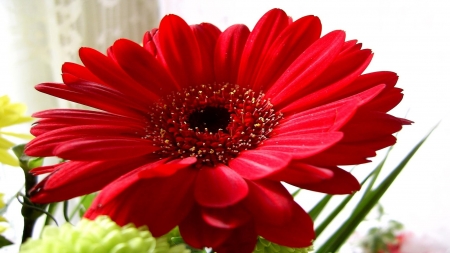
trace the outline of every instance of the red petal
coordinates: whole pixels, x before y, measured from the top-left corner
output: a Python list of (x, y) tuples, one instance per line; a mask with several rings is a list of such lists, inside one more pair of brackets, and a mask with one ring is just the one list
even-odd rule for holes
[(154, 28), (150, 31), (148, 31), (144, 34), (143, 38), (143, 42), (142, 44), (145, 50), (151, 54), (154, 58), (158, 58), (158, 54), (156, 45), (155, 44), (155, 36), (157, 33), (159, 29), (158, 28)]
[(233, 25), (227, 29), (219, 36), (215, 50), (214, 64), (215, 70), (216, 79), (218, 83), (230, 83), (234, 84), (237, 83), (237, 79), (239, 67), (243, 50), (248, 37), (250, 32), (248, 28), (244, 25)]
[(180, 233), (185, 242), (189, 245), (195, 248), (216, 247), (220, 245), (227, 240), (227, 239), (231, 234), (231, 230), (227, 229), (223, 229), (208, 225), (202, 218), (200, 214), (201, 212), (200, 207), (198, 207), (193, 209), (187, 217), (183, 220), (179, 226)]
[(194, 157), (189, 157), (187, 158), (174, 160), (156, 167), (152, 166), (150, 168), (141, 170), (138, 174), (139, 177), (142, 178), (165, 177), (170, 176), (177, 172), (179, 170), (187, 167), (195, 163), (198, 160)]
[(141, 133), (145, 127), (145, 122), (141, 120), (135, 120), (131, 118), (100, 112), (84, 110), (66, 109), (54, 109), (43, 111), (33, 114), (33, 117), (38, 118), (42, 118), (32, 126), (31, 133), (36, 136), (44, 134), (51, 131), (73, 126), (94, 125), (98, 128), (105, 126), (119, 126), (128, 127), (131, 131), (128, 133)]
[(278, 181), (283, 181), (290, 184), (295, 185), (309, 183), (314, 183), (323, 181), (333, 177), (333, 171), (325, 168), (322, 168), (303, 163), (299, 161), (292, 161), (286, 168), (275, 174), (270, 177), (270, 179)]
[(400, 119), (390, 115), (384, 113), (378, 112), (358, 111), (354, 118), (344, 126), (341, 130), (345, 133), (344, 142), (357, 142), (381, 138), (394, 133), (400, 131), (404, 122)]
[(113, 60), (93, 49), (89, 48), (81, 48), (79, 51), (80, 58), (85, 66), (94, 74), (99, 78), (112, 87), (121, 92), (130, 98), (145, 104), (149, 101), (156, 101), (160, 98), (149, 89), (140, 85), (127, 75)]
[(81, 125), (77, 126), (62, 127), (42, 134), (28, 143), (26, 149), (27, 154), (34, 156), (52, 156), (54, 153), (54, 149), (64, 142), (83, 137), (86, 138), (97, 139), (101, 138), (104, 139), (131, 136), (135, 136), (137, 132), (143, 130), (137, 130), (125, 125), (105, 125), (100, 127), (99, 125)]
[(292, 184), (301, 188), (319, 192), (330, 194), (351, 194), (359, 190), (360, 190), (360, 185), (356, 178), (348, 172), (337, 167), (330, 167), (326, 169), (332, 170), (333, 174), (331, 178), (318, 182), (305, 183), (301, 183), (287, 182)]
[(235, 252), (244, 253), (252, 253), (255, 247), (257, 240), (257, 234), (253, 223), (249, 223), (234, 229), (231, 232), (231, 234), (226, 242), (219, 246), (214, 248), (214, 252), (227, 253), (237, 253)]
[(343, 134), (339, 132), (328, 132), (324, 133), (305, 134), (294, 136), (276, 136), (269, 139), (265, 141), (258, 149), (261, 150), (266, 150), (277, 151), (290, 154), (293, 158), (297, 159), (301, 159), (309, 157), (321, 152), (327, 149), (335, 144), (341, 140), (343, 136)]
[(150, 161), (147, 159), (134, 159), (133, 161), (125, 160), (106, 161), (86, 162), (72, 161), (57, 165), (56, 169), (52, 174), (48, 176), (33, 188), (30, 193), (33, 202), (40, 203), (46, 203), (57, 202), (98, 191), (116, 179), (143, 164)]
[(148, 109), (148, 105), (146, 104), (139, 103), (130, 99), (123, 94), (112, 88), (102, 85), (86, 81), (83, 80), (69, 74), (62, 74), (63, 81), (68, 87), (74, 91), (79, 92), (90, 98), (92, 100), (98, 100), (108, 104), (113, 104), (117, 107), (125, 108), (130, 107), (130, 111), (134, 109), (140, 111), (146, 112)]
[(78, 122), (78, 120), (88, 120), (96, 122), (101, 122), (105, 121), (109, 124), (111, 121), (115, 122), (119, 121), (123, 123), (127, 123), (131, 122), (139, 124), (140, 126), (144, 126), (141, 121), (135, 120), (134, 119), (102, 112), (89, 110), (69, 109), (48, 109), (50, 110), (45, 110), (37, 112), (32, 114), (32, 117), (37, 118), (49, 118), (64, 119), (64, 121), (74, 119)]
[(65, 73), (70, 74), (79, 78), (87, 81), (91, 81), (100, 84), (105, 85), (104, 82), (97, 77), (93, 74), (85, 67), (81, 65), (74, 63), (69, 62), (65, 62), (62, 66), (62, 71), (63, 75)]
[(386, 137), (371, 140), (369, 141), (355, 142), (343, 143), (339, 143), (327, 150), (315, 156), (305, 159), (304, 162), (320, 166), (350, 165), (365, 163), (370, 162), (366, 158), (375, 156), (376, 152), (375, 151), (392, 145), (396, 143), (396, 138), (391, 135), (384, 136)]
[(359, 93), (376, 86), (383, 84), (386, 86), (386, 89), (392, 88), (396, 84), (398, 77), (396, 73), (387, 71), (382, 71), (380, 72), (376, 72), (365, 74), (360, 76), (345, 89), (345, 93), (342, 94), (342, 97), (347, 97)]
[(102, 110), (110, 112), (115, 114), (124, 115), (135, 118), (142, 118), (142, 114), (128, 107), (119, 107), (114, 104), (107, 103), (103, 102), (105, 101), (92, 99), (81, 92), (72, 90), (64, 84), (52, 83), (43, 83), (36, 86), (35, 87), (38, 91), (57, 97), (61, 98), (78, 103), (96, 108)]
[(38, 167), (31, 170), (30, 169), (30, 174), (34, 175), (35, 176), (43, 174), (50, 173), (56, 170), (59, 165), (60, 164), (55, 164), (57, 165), (51, 165)]
[[(361, 106), (367, 103), (376, 97), (384, 90), (386, 86), (384, 84), (380, 84), (362, 92), (353, 95), (336, 101), (331, 103), (327, 104), (311, 109), (311, 111), (317, 111), (332, 107), (346, 103), (350, 101), (358, 101), (358, 106)], [(301, 100), (290, 104), (281, 110), (288, 115), (292, 113), (298, 112), (301, 108), (301, 104)]]
[(252, 86), (254, 79), (256, 78), (258, 62), (262, 60), (267, 53), (268, 50), (277, 37), (289, 24), (289, 18), (283, 10), (277, 9), (272, 9), (265, 14), (258, 22), (248, 38), (242, 55), (242, 59), (239, 67), (238, 84), (243, 85), (248, 85)]
[[(167, 233), (182, 221), (190, 211), (194, 203), (192, 187), (197, 173), (195, 170), (187, 169), (181, 170), (169, 177), (146, 179), (142, 179), (137, 176), (138, 169), (120, 178), (109, 185), (101, 191), (85, 215), (88, 219), (94, 219), (100, 215), (107, 215), (118, 224), (122, 226), (129, 223), (134, 223), (136, 227), (146, 225), (154, 236), (158, 237)], [(155, 166), (161, 165), (161, 162), (156, 162)]]
[(257, 91), (261, 90), (265, 91), (281, 76), (297, 57), (315, 41), (320, 38), (321, 30), (321, 24), (319, 18), (312, 16), (305, 16), (291, 24), (285, 29), (282, 32), (273, 43), (267, 53), (264, 59), (258, 62), (260, 66), (256, 80), (253, 84), (253, 90)]
[(204, 166), (199, 172), (197, 179), (194, 193), (196, 201), (201, 205), (207, 207), (226, 207), (235, 204), (247, 196), (248, 190), (247, 184), (241, 176), (227, 166), (218, 164), (220, 165), (212, 168)]
[(329, 89), (331, 91), (336, 92), (342, 90), (360, 76), (370, 63), (373, 56), (373, 52), (369, 49), (363, 49), (351, 53), (345, 54), (341, 53), (327, 69), (312, 83), (303, 91), (306, 93), (311, 93), (323, 88)]
[(289, 154), (274, 151), (266, 150), (252, 150), (246, 151), (240, 153), (238, 157), (235, 158), (230, 161), (229, 166), (231, 168), (244, 178), (251, 180), (257, 180), (268, 176), (271, 174), (275, 173), (285, 167), (289, 162), (291, 158)]
[(295, 103), (297, 111), (301, 111), (341, 99), (346, 87), (358, 77), (366, 68), (368, 66), (373, 55), (370, 50), (366, 50), (362, 51), (359, 51), (336, 60), (331, 66), (322, 73), (320, 77), (313, 82), (301, 91), (304, 94), (312, 93), (303, 97), (302, 97)]
[(293, 136), (311, 133), (318, 133), (338, 130), (349, 121), (356, 111), (359, 101), (355, 100), (352, 100), (344, 104), (336, 103), (306, 111), (289, 116), (282, 120), (278, 126), (273, 131), (274, 136)]
[(292, 213), (290, 207), (290, 202), (292, 201), (292, 197), (286, 189), (278, 182), (267, 180), (262, 180), (258, 181), (247, 181), (249, 188), (249, 193), (244, 203), (253, 216), (255, 223), (267, 223), (281, 225), (291, 220)]
[(362, 109), (362, 110), (373, 111), (388, 112), (401, 102), (402, 98), (403, 98), (402, 89), (398, 88), (393, 88), (389, 89), (386, 89), (381, 93), (374, 99), (365, 105)]
[(357, 40), (348, 40), (350, 41), (346, 41), (340, 53), (340, 55), (343, 55), (353, 51), (356, 48), (358, 48), (358, 51), (362, 46), (362, 44), (361, 43), (357, 43)]
[(202, 67), (201, 74), (202, 72), (200, 83), (205, 84), (212, 84), (216, 80), (214, 76), (214, 52), (217, 40), (221, 32), (217, 27), (211, 24), (207, 23), (202, 23), (198, 25), (192, 25), (191, 28), (193, 32), (199, 47), (202, 61)]
[(159, 148), (152, 145), (150, 141), (134, 138), (127, 138), (115, 137), (117, 138), (102, 139), (82, 138), (74, 139), (64, 142), (63, 142), (54, 149), (54, 155), (65, 159), (72, 160), (88, 161), (103, 160), (129, 159), (142, 156), (151, 153)]
[(114, 44), (114, 54), (118, 63), (125, 72), (137, 82), (160, 95), (167, 94), (177, 89), (177, 85), (165, 68), (149, 53), (139, 45), (134, 42), (124, 39), (119, 39)]
[[(106, 125), (122, 125), (132, 127), (137, 130), (146, 127), (146, 123), (144, 121), (103, 112), (88, 110), (66, 109), (51, 109), (38, 112), (33, 114), (32, 117), (37, 118), (53, 119), (55, 122), (59, 122), (67, 124), (76, 125), (92, 124), (99, 125), (99, 124)], [(40, 119), (39, 123), (42, 121)]]
[(185, 21), (176, 15), (166, 15), (161, 21), (159, 29), (159, 37), (161, 53), (172, 75), (180, 87), (187, 87), (190, 85), (197, 85), (201, 83), (201, 75), (202, 65), (201, 56), (196, 39), (192, 31)]
[(315, 235), (312, 221), (308, 214), (296, 203), (292, 200), (289, 206), (290, 211), (294, 214), (290, 217), (292, 217), (288, 222), (283, 225), (276, 226), (268, 223), (261, 222), (255, 224), (257, 229), (257, 233), (269, 241), (278, 244), (288, 247), (299, 248), (307, 247), (311, 245)]
[(237, 204), (229, 207), (221, 208), (210, 208), (202, 207), (202, 219), (208, 224), (214, 227), (228, 229), (232, 229), (240, 226), (248, 222), (251, 218), (250, 214), (241, 204)]
[(288, 69), (266, 93), (266, 96), (271, 98), (272, 104), (276, 106), (283, 106), (299, 97), (299, 91), (306, 87), (332, 63), (340, 51), (344, 42), (345, 34), (343, 31), (334, 31), (319, 39), (301, 54), (291, 65)]

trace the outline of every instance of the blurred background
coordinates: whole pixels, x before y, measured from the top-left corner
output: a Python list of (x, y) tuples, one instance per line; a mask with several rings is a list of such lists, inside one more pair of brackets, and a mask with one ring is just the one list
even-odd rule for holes
[[(411, 126), (407, 126), (398, 134), (398, 142), (387, 163), (388, 168), (395, 166), (421, 138), (439, 122), (439, 126), (411, 161), (381, 200), (387, 216), (404, 224), (406, 231), (410, 231), (423, 246), (415, 245), (415, 252), (426, 252), (422, 247), (435, 247), (432, 252), (450, 252), (450, 166), (450, 64), (450, 3), (445, 0), (420, 1), (394, 0), (369, 1), (349, 0), (272, 0), (260, 1), (243, 0), (33, 0), (0, 0), (0, 95), (8, 94), (13, 101), (25, 103), (28, 107), (28, 114), (45, 109), (59, 107), (76, 107), (76, 105), (41, 94), (34, 90), (33, 86), (41, 82), (60, 81), (60, 65), (66, 61), (79, 62), (77, 51), (82, 46), (92, 47), (104, 52), (116, 39), (123, 37), (140, 42), (144, 32), (158, 26), (159, 20), (169, 12), (181, 16), (190, 24), (205, 22), (213, 23), (222, 30), (235, 23), (242, 23), (252, 28), (261, 16), (271, 8), (281, 8), (295, 20), (303, 16), (313, 14), (321, 18), (324, 34), (337, 29), (346, 31), (347, 40), (355, 39), (363, 43), (363, 47), (373, 49), (375, 56), (366, 72), (389, 70), (397, 72), (400, 77), (397, 86), (404, 89), (405, 99), (390, 113), (398, 117), (405, 117), (416, 122)], [(21, 171), (4, 165), (0, 173), (0, 192), (4, 192), (6, 200), (14, 195), (22, 183)], [(308, 210), (317, 202), (317, 195), (302, 192), (298, 198), (299, 203)], [(359, 179), (365, 174), (380, 158), (375, 158), (373, 164), (359, 166), (354, 170)], [(20, 220), (6, 232), (9, 238), (20, 237)], [(17, 213), (9, 212), (6, 217), (13, 220)], [(30, 126), (22, 126), (25, 132)]]

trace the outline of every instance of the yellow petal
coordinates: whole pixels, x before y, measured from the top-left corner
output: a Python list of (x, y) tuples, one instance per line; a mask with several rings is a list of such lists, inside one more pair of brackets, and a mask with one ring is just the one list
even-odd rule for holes
[(13, 166), (19, 166), (19, 163), (17, 159), (6, 151), (7, 150), (0, 149), (0, 163), (1, 163)]
[(0, 129), (0, 134), (16, 137), (18, 138), (30, 140), (34, 138), (34, 136), (30, 134), (24, 134), (9, 132), (1, 131)]
[(0, 149), (6, 150), (14, 146), (15, 144), (12, 142), (0, 136)]

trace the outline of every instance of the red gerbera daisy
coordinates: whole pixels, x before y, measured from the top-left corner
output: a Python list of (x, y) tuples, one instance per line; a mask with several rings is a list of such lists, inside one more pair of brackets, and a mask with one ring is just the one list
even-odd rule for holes
[(90, 48), (80, 48), (80, 57), (84, 66), (66, 62), (62, 68), (64, 83), (46, 83), (36, 86), (42, 92), (99, 109), (99, 111), (64, 109), (47, 110), (34, 114), (41, 120), (31, 129), (36, 138), (27, 145), (27, 154), (34, 156), (57, 156), (68, 160), (61, 164), (34, 169), (35, 174), (52, 173), (31, 191), (33, 202), (55, 202), (102, 190), (86, 214), (89, 219), (105, 214), (120, 224), (132, 222), (137, 226), (146, 225), (155, 236), (161, 236), (178, 225), (184, 240), (193, 247), (211, 247), (220, 252), (252, 252), (258, 235), (275, 243), (292, 247), (308, 247), (314, 237), (313, 224), (307, 213), (293, 200), (281, 181), (306, 189), (332, 194), (349, 194), (361, 188), (354, 176), (336, 166), (366, 163), (368, 157), (375, 156), (375, 151), (395, 143), (394, 133), (411, 122), (386, 114), (403, 99), (401, 89), (394, 87), (398, 76), (392, 72), (363, 73), (373, 55), (354, 40), (346, 41), (344, 31), (333, 31), (321, 37), (321, 24), (317, 17), (307, 16), (294, 21), (281, 10), (274, 9), (263, 15), (252, 32), (245, 25), (234, 25), (222, 32), (210, 23), (188, 26), (179, 16), (171, 15), (163, 17), (159, 28), (145, 34), (142, 46), (125, 39), (116, 40), (106, 56)]

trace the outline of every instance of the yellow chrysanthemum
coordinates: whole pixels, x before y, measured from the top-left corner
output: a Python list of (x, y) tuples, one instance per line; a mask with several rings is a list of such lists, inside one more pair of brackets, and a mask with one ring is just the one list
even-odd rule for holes
[[(8, 228), (2, 225), (3, 222), (7, 222), (7, 221), (4, 217), (0, 215), (0, 234), (4, 232), (4, 231)], [(2, 210), (5, 206), (5, 204), (3, 200), (4, 194), (2, 193), (0, 193), (0, 214)]]
[(2, 128), (8, 127), (26, 122), (32, 121), (32, 117), (24, 116), (26, 109), (26, 105), (19, 103), (11, 103), (8, 96), (5, 95), (0, 97), (0, 163), (7, 164), (13, 166), (18, 166), (19, 164), (16, 158), (7, 151), (16, 144), (5, 138), (7, 136), (14, 137), (24, 139), (30, 139), (33, 137), (28, 134), (22, 134), (13, 132), (5, 131)]

